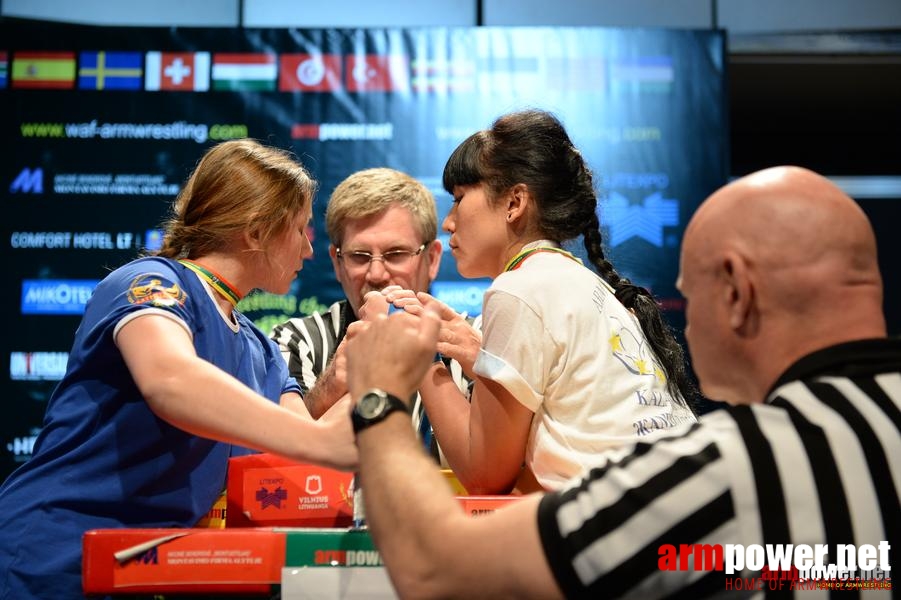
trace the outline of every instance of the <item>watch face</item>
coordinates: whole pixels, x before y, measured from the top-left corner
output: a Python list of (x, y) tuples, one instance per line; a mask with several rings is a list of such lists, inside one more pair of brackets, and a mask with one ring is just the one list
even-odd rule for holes
[(369, 393), (361, 398), (357, 406), (357, 412), (362, 418), (370, 419), (380, 414), (383, 410), (387, 402), (387, 398), (381, 395), (374, 393)]

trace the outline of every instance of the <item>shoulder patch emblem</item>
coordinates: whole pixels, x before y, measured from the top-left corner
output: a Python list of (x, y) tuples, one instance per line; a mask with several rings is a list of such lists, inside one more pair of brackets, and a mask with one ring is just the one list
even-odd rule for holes
[(133, 304), (150, 304), (157, 307), (172, 307), (176, 305), (184, 305), (188, 295), (177, 284), (164, 280), (159, 274), (143, 274), (134, 278), (131, 283), (127, 295), (128, 301)]

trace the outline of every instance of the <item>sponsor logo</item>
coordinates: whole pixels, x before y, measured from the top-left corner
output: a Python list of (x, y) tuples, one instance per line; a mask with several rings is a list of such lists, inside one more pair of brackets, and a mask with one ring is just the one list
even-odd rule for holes
[(346, 141), (369, 140), (393, 140), (393, 123), (322, 123), (320, 124), (294, 124), (291, 129), (291, 138), (296, 139), (310, 139), (322, 141)]
[(100, 280), (22, 280), (21, 314), (26, 315), (42, 314), (49, 315), (76, 315), (84, 313), (86, 304)]
[(27, 435), (19, 436), (15, 437), (6, 444), (6, 449), (16, 463), (22, 463), (29, 459), (33, 453), (33, 447), (40, 430), (37, 428), (32, 428)]
[(265, 509), (270, 506), (272, 506), (277, 509), (282, 509), (282, 502), (287, 501), (288, 495), (287, 490), (279, 487), (271, 491), (267, 487), (262, 487), (256, 492), (255, 497), (258, 502), (260, 502), (261, 509)]
[(68, 352), (10, 352), (10, 379), (17, 381), (59, 381), (65, 373), (68, 359)]
[(636, 203), (630, 202), (628, 198), (619, 192), (612, 191), (603, 209), (603, 216), (610, 229), (610, 246), (615, 247), (634, 237), (638, 237), (661, 249), (664, 245), (664, 227), (670, 227), (679, 225), (679, 200), (664, 198), (662, 192), (655, 192)]
[(314, 551), (314, 564), (318, 565), (339, 566), (380, 566), (384, 564), (378, 550), (366, 550), (318, 549)]
[(39, 168), (32, 169), (27, 167), (22, 169), (10, 185), (9, 189), (10, 193), (26, 193), (43, 194), (43, 170)]
[(15, 249), (58, 249), (119, 250), (131, 249), (135, 246), (138, 236), (131, 232), (46, 232), (16, 231), (11, 233), (10, 246)]
[(464, 313), (470, 316), (481, 315), (483, 294), (491, 282), (483, 282), (467, 281), (463, 282), (451, 281), (433, 281), (431, 288), (432, 295), (452, 308), (459, 313)]

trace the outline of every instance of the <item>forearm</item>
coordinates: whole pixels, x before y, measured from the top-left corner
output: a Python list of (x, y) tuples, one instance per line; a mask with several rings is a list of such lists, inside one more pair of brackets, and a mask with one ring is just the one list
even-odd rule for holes
[(347, 393), (346, 385), (339, 385), (335, 376), (334, 368), (331, 363), (317, 380), (311, 389), (303, 396), (304, 402), (310, 414), (314, 419), (318, 419), (328, 411), (343, 395)]
[(332, 433), (301, 412), (285, 409), (261, 396), (236, 379), (204, 360), (195, 357), (186, 359), (178, 377), (162, 377), (142, 390), (146, 401), (156, 415), (175, 426), (196, 435), (281, 455), (294, 460), (346, 467), (347, 461), (346, 451), (338, 450)]
[(493, 485), (486, 486), (486, 480), (493, 469), (489, 464), (487, 457), (477, 452), (479, 446), (473, 445), (471, 405), (466, 397), (462, 394), (445, 367), (436, 362), (429, 370), (423, 380), (419, 390), (427, 412), (435, 435), (451, 469), (464, 487), (471, 493), (493, 493), (507, 491)]
[(388, 568), (400, 597), (453, 597), (455, 586), (466, 582), (454, 577), (448, 566), (455, 562), (456, 537), (469, 518), (461, 509), (447, 484), (412, 433), (408, 418), (402, 413), (395, 413), (382, 422), (361, 432), (357, 438), (361, 459), (360, 468), (365, 507), (371, 534)]

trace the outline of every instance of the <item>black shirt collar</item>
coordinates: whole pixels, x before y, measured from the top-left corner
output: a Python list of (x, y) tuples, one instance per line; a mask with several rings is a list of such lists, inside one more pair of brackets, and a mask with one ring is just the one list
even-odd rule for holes
[(878, 338), (861, 340), (839, 344), (816, 351), (801, 358), (792, 365), (776, 380), (767, 395), (768, 399), (776, 389), (785, 384), (793, 381), (810, 379), (815, 377), (828, 375), (849, 377), (870, 375), (901, 369), (901, 339), (891, 338)]

